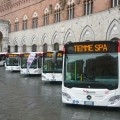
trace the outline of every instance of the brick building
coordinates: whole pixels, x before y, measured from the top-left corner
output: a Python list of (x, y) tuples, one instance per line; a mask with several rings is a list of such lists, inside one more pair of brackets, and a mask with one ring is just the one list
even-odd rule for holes
[(55, 50), (62, 49), (64, 44), (67, 42), (72, 41), (84, 41), (88, 40), (92, 41), (103, 40), (115, 40), (120, 39), (120, 0), (1, 0), (0, 3), (0, 19), (4, 20), (9, 21), (9, 35), (8, 42), (6, 42), (7, 46), (9, 52), (34, 51), (50, 51)]

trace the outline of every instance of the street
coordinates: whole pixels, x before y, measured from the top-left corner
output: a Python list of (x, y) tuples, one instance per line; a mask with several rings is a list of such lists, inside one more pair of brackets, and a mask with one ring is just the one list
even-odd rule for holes
[(120, 118), (120, 110), (109, 108), (84, 106), (76, 105), (67, 105), (62, 103), (61, 98), (61, 83), (55, 83), (45, 82), (41, 81), (41, 77), (40, 76), (34, 77), (36, 76), (29, 76), (31, 77), (25, 76), (21, 76), (19, 72), (11, 72), (5, 71), (4, 67), (0, 67), (0, 120), (119, 120)]

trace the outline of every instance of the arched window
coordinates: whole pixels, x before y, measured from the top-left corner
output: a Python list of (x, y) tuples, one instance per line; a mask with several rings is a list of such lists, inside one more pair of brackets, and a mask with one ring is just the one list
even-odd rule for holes
[(25, 20), (23, 20), (23, 30), (26, 30), (27, 28), (27, 19)]
[(23, 45), (23, 52), (26, 52), (26, 45)]
[(74, 2), (70, 2), (72, 3), (69, 3), (67, 10), (68, 14), (66, 15), (68, 15), (68, 19), (73, 19), (74, 17), (74, 13), (75, 15), (74, 10), (74, 5), (75, 7)]
[(34, 44), (32, 46), (32, 52), (36, 52), (37, 50), (37, 46), (38, 45)]
[(27, 17), (28, 16), (24, 15), (23, 20), (23, 30), (26, 30), (27, 28)]
[(85, 15), (92, 14), (93, 10), (93, 1), (91, 0), (86, 0), (84, 3), (84, 13)]
[(55, 50), (59, 50), (59, 43), (55, 43), (54, 46), (53, 50), (54, 49)]
[(32, 23), (32, 28), (37, 28), (38, 26), (38, 14), (36, 12), (33, 14)]
[(116, 37), (114, 38), (112, 38), (111, 41), (118, 41), (120, 39)]
[(1, 31), (0, 32), (0, 44), (1, 44), (3, 37), (3, 35)]
[(60, 22), (60, 5), (58, 4), (56, 4), (54, 13), (54, 17), (55, 23), (58, 22)]
[(32, 19), (32, 28), (37, 28), (38, 26), (38, 18), (36, 17)]
[(47, 47), (48, 47), (46, 43), (43, 45), (43, 52), (47, 52)]
[(111, 0), (111, 5), (112, 7), (116, 7), (116, 6), (120, 5), (120, 0)]
[(8, 44), (7, 52), (10, 53), (10, 50), (11, 46), (9, 45)]
[(48, 25), (49, 23), (49, 11), (47, 7), (44, 12), (44, 25)]
[(9, 19), (9, 25), (8, 23), (9, 27), (9, 31), (8, 31), (10, 34), (11, 30), (11, 21)]
[(18, 52), (18, 45), (15, 45), (15, 47), (14, 51), (17, 52)]
[(17, 31), (19, 30), (19, 21), (17, 17), (15, 20), (15, 23), (14, 30)]

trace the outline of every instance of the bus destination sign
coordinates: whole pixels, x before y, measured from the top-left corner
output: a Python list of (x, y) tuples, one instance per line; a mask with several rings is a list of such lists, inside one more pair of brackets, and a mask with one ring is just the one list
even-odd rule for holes
[(89, 42), (85, 43), (86, 42), (82, 43), (81, 41), (81, 43), (77, 44), (79, 43), (75, 44), (76, 43), (73, 44), (69, 44), (67, 47), (66, 45), (67, 49), (66, 49), (68, 53), (100, 53), (104, 52), (102, 53), (109, 52), (117, 52), (117, 44), (116, 43), (118, 42), (102, 42), (104, 43), (100, 42), (102, 43), (97, 42), (99, 43), (95, 42), (91, 42), (87, 43)]
[[(46, 57), (52, 58), (53, 54), (53, 52), (47, 52), (46, 55)], [(57, 57), (62, 57), (62, 53), (60, 51), (57, 55)]]
[(95, 52), (99, 51), (103, 51), (107, 52), (108, 50), (108, 45), (106, 44), (89, 44), (87, 45), (74, 45), (74, 51), (77, 52), (90, 52), (97, 51)]
[(24, 54), (24, 57), (27, 57), (25, 58), (29, 57), (30, 54)]
[(8, 54), (8, 57), (18, 57), (18, 55), (16, 54)]

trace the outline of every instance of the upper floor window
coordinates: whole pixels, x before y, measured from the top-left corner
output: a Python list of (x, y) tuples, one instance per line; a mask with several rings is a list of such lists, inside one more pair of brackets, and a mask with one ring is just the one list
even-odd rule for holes
[(32, 19), (32, 28), (37, 28), (38, 26), (38, 17), (36, 17)]
[(75, 7), (74, 3), (70, 4), (69, 4), (67, 9), (68, 13), (68, 19), (73, 19), (74, 17), (74, 5)]
[(91, 0), (86, 0), (84, 3), (84, 14), (87, 15), (92, 13), (93, 11), (93, 1)]
[(60, 9), (57, 9), (57, 11), (56, 9), (54, 13), (55, 23), (57, 22), (60, 22)]
[(23, 30), (26, 30), (27, 28), (27, 17), (28, 16), (24, 15), (23, 20)]
[(112, 0), (112, 7), (114, 7), (120, 5), (120, 0)]
[(44, 25), (48, 25), (49, 23), (49, 9), (47, 7), (44, 11)]
[(55, 6), (54, 17), (54, 22), (57, 23), (55, 22), (60, 22), (60, 4), (57, 3)]
[(23, 20), (23, 30), (26, 30), (27, 28), (27, 19), (25, 20)]
[(15, 23), (14, 30), (17, 31), (19, 30), (19, 21), (17, 17), (15, 20)]
[(44, 25), (48, 25), (49, 23), (49, 13), (45, 13), (47, 14), (44, 14)]
[(35, 11), (33, 15), (32, 18), (33, 16), (32, 23), (32, 28), (37, 28), (38, 26), (38, 15)]
[(17, 31), (19, 30), (19, 22), (15, 22), (14, 30)]

